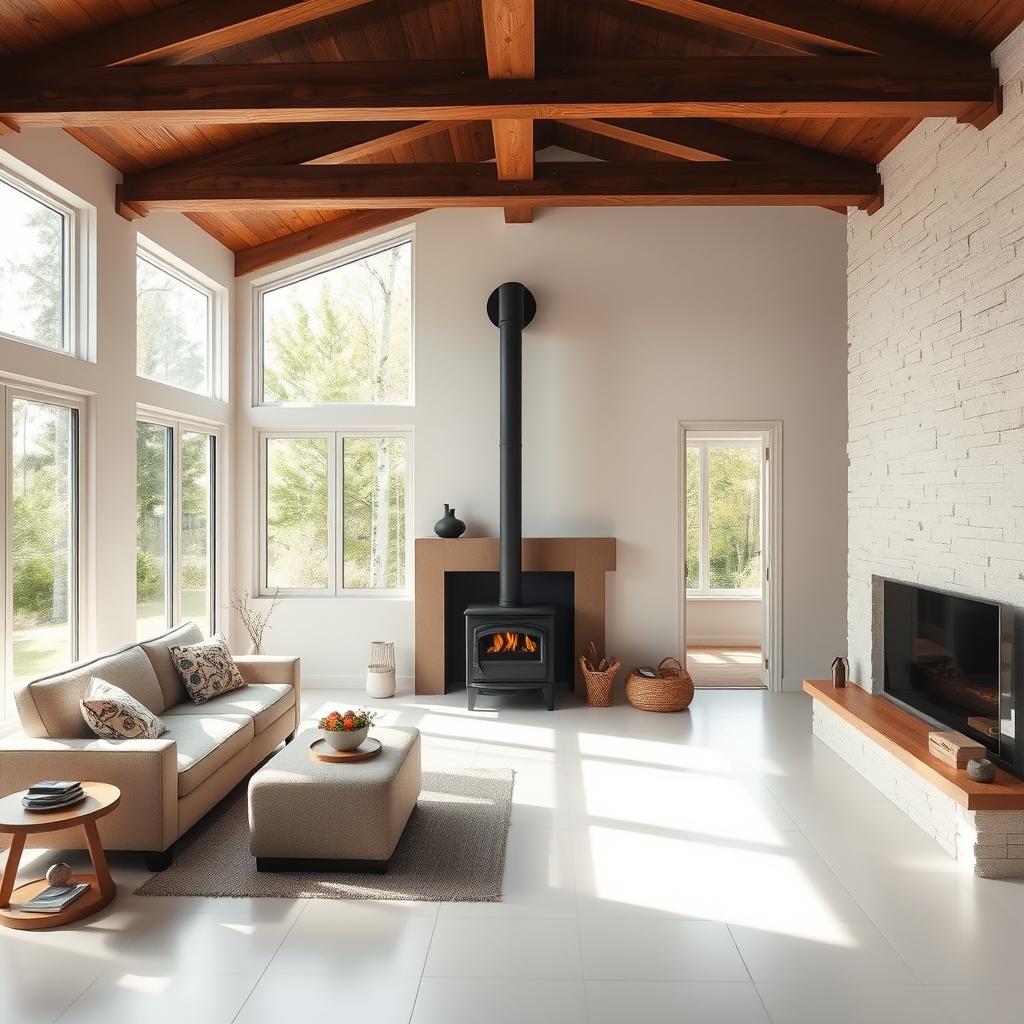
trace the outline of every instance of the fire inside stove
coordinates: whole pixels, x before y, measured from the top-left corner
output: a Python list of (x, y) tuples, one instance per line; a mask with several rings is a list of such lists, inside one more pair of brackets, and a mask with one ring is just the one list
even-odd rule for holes
[(505, 631), (491, 634), (482, 640), (483, 654), (490, 657), (499, 656), (539, 657), (540, 650), (538, 641), (525, 632), (515, 631)]

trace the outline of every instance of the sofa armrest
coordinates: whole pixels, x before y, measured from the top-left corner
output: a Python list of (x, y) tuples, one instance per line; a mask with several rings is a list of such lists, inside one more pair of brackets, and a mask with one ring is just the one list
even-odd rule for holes
[[(177, 764), (177, 745), (173, 739), (59, 739), (30, 737), (18, 734), (0, 740), (0, 791), (5, 795), (21, 790), (42, 779), (59, 778), (110, 783), (119, 787), (122, 797), (120, 807), (96, 822), (105, 846), (114, 849), (157, 851), (167, 849), (177, 837), (178, 823)], [(81, 846), (81, 838), (76, 829), (56, 833), (41, 833), (32, 837), (32, 845), (62, 848)]]
[(301, 661), (300, 657), (268, 655), (246, 655), (233, 658), (245, 683), (290, 683), (295, 692), (295, 725), (297, 729), (301, 719)]

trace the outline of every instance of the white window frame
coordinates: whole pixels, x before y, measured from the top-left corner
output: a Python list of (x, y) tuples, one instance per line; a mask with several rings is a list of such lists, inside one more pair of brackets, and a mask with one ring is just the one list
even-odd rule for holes
[[(377, 235), (371, 240), (335, 252), (329, 257), (310, 260), (284, 271), (262, 277), (252, 284), (253, 360), (252, 402), (254, 407), (287, 409), (292, 408), (402, 408), (415, 406), (416, 310), (416, 250), (414, 227), (407, 226), (395, 232)], [(264, 342), (263, 299), (266, 294), (380, 253), (406, 243), (410, 245), (410, 329), (409, 392), (407, 399), (393, 402), (308, 402), (286, 403), (267, 401), (264, 397)]]
[(54, 354), (84, 360), (95, 361), (95, 292), (96, 288), (95, 257), (96, 209), (73, 194), (6, 154), (0, 153), (0, 181), (52, 210), (64, 219), (62, 345), (58, 349), (31, 339), (0, 330), (1, 338)]
[[(166, 582), (167, 628), (172, 628), (182, 621), (180, 558), (182, 535), (181, 476), (183, 433), (207, 434), (213, 438), (213, 452), (211, 464), (214, 479), (212, 488), (210, 573), (211, 577), (209, 608), (210, 636), (217, 632), (222, 618), (218, 613), (221, 602), (223, 571), (223, 538), (225, 479), (225, 459), (222, 426), (208, 421), (178, 416), (173, 417), (140, 405), (137, 411), (136, 421), (171, 429), (171, 463), (168, 474), (168, 484), (171, 511), (167, 526)], [(138, 604), (136, 595), (136, 618)]]
[[(699, 578), (697, 587), (691, 588), (685, 578), (687, 566), (683, 564), (685, 597), (711, 600), (736, 601), (760, 600), (763, 596), (763, 571), (759, 587), (746, 589), (716, 588), (708, 586), (710, 578), (710, 526), (708, 512), (708, 447), (748, 447), (758, 452), (758, 462), (762, 464), (761, 455), (767, 442), (762, 436), (740, 437), (691, 435), (686, 440), (682, 473), (685, 481), (690, 448), (696, 449), (699, 454), (698, 520), (699, 530)], [(763, 564), (763, 518), (764, 484), (763, 473), (759, 473), (759, 522), (762, 536), (761, 555)], [(684, 521), (683, 528), (685, 534), (686, 526)]]
[(13, 712), (14, 665), (13, 660), (13, 526), (9, 505), (13, 489), (13, 404), (18, 400), (70, 409), (73, 413), (73, 433), (72, 540), (74, 549), (70, 562), (69, 599), (70, 663), (78, 659), (81, 651), (82, 623), (82, 587), (86, 568), (85, 517), (82, 498), (86, 492), (86, 460), (88, 419), (86, 400), (58, 390), (10, 384), (0, 381), (0, 403), (3, 413), (0, 423), (0, 533), (4, 541), (0, 548), (0, 576), (4, 590), (0, 598), (0, 633), (4, 637), (0, 667), (0, 720)]
[[(384, 598), (407, 597), (413, 592), (411, 575), (413, 538), (412, 507), (414, 451), (414, 436), (411, 428), (367, 428), (357, 428), (264, 430), (258, 433), (256, 448), (257, 467), (255, 476), (258, 488), (258, 516), (255, 563), (258, 575), (254, 591), (259, 597), (343, 597)], [(343, 540), (343, 496), (344, 478), (343, 445), (346, 438), (377, 438), (381, 437), (403, 437), (406, 442), (406, 530), (404, 552), (406, 585), (402, 588), (348, 588), (343, 586), (344, 545)], [(268, 494), (267, 441), (288, 438), (326, 439), (328, 443), (328, 585), (324, 588), (298, 588), (270, 587), (267, 582), (268, 566), (267, 542), (268, 538), (267, 501)]]
[[(196, 391), (147, 376), (138, 370), (138, 348), (136, 343), (136, 374), (139, 379), (191, 395), (222, 401), (226, 400), (226, 386), (227, 292), (221, 285), (192, 266), (140, 234), (138, 240), (136, 256), (189, 287), (206, 295), (208, 300), (206, 370), (209, 388), (208, 392)], [(136, 295), (139, 282), (136, 276)]]

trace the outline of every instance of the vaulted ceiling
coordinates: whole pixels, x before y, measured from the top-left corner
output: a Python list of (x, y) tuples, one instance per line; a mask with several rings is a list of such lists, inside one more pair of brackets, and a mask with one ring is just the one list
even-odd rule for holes
[[(591, 205), (780, 204), (875, 209), (883, 202), (875, 164), (926, 115), (949, 116), (983, 127), (999, 112), (999, 90), (989, 51), (1024, 19), (1024, 0), (187, 0), (0, 0), (0, 132), (38, 125), (62, 127), (125, 174), (118, 210), (130, 218), (165, 209), (182, 211), (235, 252), (239, 274), (395, 221), (419, 210), (456, 206), (497, 206), (510, 224), (527, 223), (543, 207)], [(602, 162), (535, 162), (535, 152), (553, 145)]]

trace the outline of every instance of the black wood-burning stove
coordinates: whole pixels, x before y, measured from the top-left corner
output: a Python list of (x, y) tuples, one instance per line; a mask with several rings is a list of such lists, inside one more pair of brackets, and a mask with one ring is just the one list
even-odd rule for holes
[(466, 608), (466, 675), (469, 710), (473, 710), (478, 692), (509, 693), (532, 689), (544, 690), (549, 711), (554, 707), (554, 673), (555, 607), (521, 605), (522, 574), (522, 331), (535, 317), (536, 303), (532, 294), (521, 283), (504, 283), (488, 297), (487, 314), (500, 333), (500, 536), (499, 605)]

